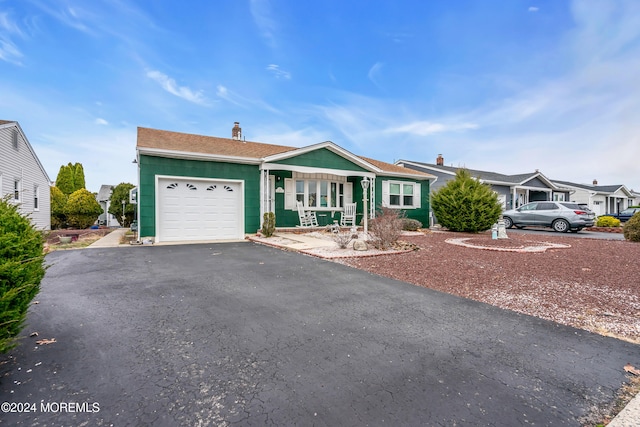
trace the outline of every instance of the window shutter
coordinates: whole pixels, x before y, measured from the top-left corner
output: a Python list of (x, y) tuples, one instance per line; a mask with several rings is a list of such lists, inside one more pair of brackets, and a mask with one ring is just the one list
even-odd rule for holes
[(387, 207), (389, 206), (389, 181), (382, 181), (382, 206)]
[(353, 183), (351, 182), (346, 182), (344, 185), (344, 203), (352, 203), (353, 201)]
[(414, 208), (420, 208), (421, 206), (421, 182), (418, 182), (414, 184), (414, 197), (413, 204)]
[(285, 204), (284, 208), (292, 210), (296, 208), (295, 203), (295, 196), (294, 189), (295, 191), (294, 180), (291, 178), (284, 178), (285, 200)]

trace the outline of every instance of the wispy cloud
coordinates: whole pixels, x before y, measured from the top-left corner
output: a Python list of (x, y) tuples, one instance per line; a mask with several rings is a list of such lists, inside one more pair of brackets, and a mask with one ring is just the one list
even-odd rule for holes
[(146, 73), (147, 76), (158, 83), (163, 89), (172, 94), (195, 104), (206, 105), (206, 100), (201, 91), (194, 91), (188, 87), (184, 86), (179, 86), (174, 79), (156, 70), (151, 70)]
[(270, 71), (276, 78), (281, 79), (291, 79), (291, 73), (287, 71), (280, 69), (279, 65), (273, 64), (269, 64), (266, 68), (266, 70)]
[(534, 6), (532, 6), (528, 8), (528, 11), (531, 12), (538, 12), (539, 10), (539, 8)]
[(108, 121), (102, 118), (98, 118), (95, 120), (95, 124), (102, 125), (107, 125), (109, 124)]
[(4, 12), (0, 14), (0, 60), (8, 62), (17, 65), (22, 65), (21, 59), (23, 58), (23, 55), (16, 45), (10, 38), (15, 35), (22, 37), (24, 36), (18, 25), (9, 17), (8, 13)]
[(368, 77), (369, 79), (375, 86), (380, 87), (378, 80), (381, 70), (384, 65), (384, 64), (380, 62), (376, 62), (369, 70), (368, 73)]
[(277, 42), (276, 35), (278, 28), (276, 20), (272, 17), (271, 5), (269, 0), (250, 0), (250, 9), (254, 22), (258, 29), (261, 35), (265, 40), (269, 46), (273, 48), (277, 47)]
[(386, 129), (386, 132), (397, 133), (406, 133), (421, 136), (425, 136), (437, 133), (450, 132), (457, 132), (477, 129), (479, 125), (472, 123), (466, 123), (448, 124), (426, 121), (415, 121), (402, 126), (394, 127)]
[(258, 98), (251, 98), (239, 94), (222, 85), (218, 85), (216, 91), (216, 95), (220, 98), (235, 105), (242, 107), (246, 109), (253, 107), (278, 114), (282, 113), (278, 109)]

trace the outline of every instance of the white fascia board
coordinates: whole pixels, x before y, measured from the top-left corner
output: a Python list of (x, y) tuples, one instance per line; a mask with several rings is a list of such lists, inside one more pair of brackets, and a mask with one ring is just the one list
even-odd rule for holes
[(455, 172), (450, 171), (441, 169), (436, 166), (434, 166), (426, 165), (409, 161), (401, 160), (395, 162), (396, 165), (404, 165), (406, 164), (421, 168), (427, 169), (432, 171), (449, 175), (454, 176), (455, 176)]
[(519, 185), (521, 185), (525, 182), (529, 181), (535, 178), (539, 178), (549, 186), (553, 189), (558, 189), (558, 187), (541, 173), (537, 172), (519, 183)]
[(266, 162), (274, 162), (293, 157), (323, 148), (325, 148), (364, 168), (373, 172), (383, 172), (379, 168), (337, 145), (329, 140), (321, 143), (311, 145), (294, 150), (265, 157), (263, 160)]
[(379, 175), (379, 177), (394, 177), (405, 178), (423, 181), (427, 180), (435, 182), (437, 180), (437, 176), (423, 176), (412, 174), (402, 173), (398, 172), (382, 171)]
[(284, 170), (305, 173), (328, 174), (339, 176), (359, 176), (371, 178), (375, 178), (376, 174), (371, 172), (335, 169), (316, 167), (301, 166), (275, 163), (263, 163), (259, 166), (261, 170)]
[(142, 148), (138, 147), (137, 149), (138, 155), (147, 155), (159, 157), (174, 158), (178, 159), (195, 160), (215, 161), (232, 163), (249, 164), (260, 164), (261, 160), (257, 158), (242, 157), (236, 156), (229, 156), (209, 154), (159, 149)]

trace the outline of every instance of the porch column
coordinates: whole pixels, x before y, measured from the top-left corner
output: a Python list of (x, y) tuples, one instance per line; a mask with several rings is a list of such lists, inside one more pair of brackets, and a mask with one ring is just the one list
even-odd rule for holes
[(267, 200), (269, 188), (268, 181), (269, 171), (270, 170), (266, 169), (261, 171), (260, 180), (260, 214), (259, 223), (262, 227), (262, 219), (267, 208)]

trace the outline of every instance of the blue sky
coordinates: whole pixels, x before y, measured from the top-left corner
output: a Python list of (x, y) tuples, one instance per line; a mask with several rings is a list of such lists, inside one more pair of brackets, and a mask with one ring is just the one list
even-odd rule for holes
[(546, 177), (583, 183), (622, 184), (640, 192), (640, 0), (606, 0), (453, 0), (449, 1), (329, 0), (314, 2), (286, 0), (151, 1), (133, 0), (0, 0), (0, 120), (18, 120), (53, 181), (62, 164), (82, 162), (89, 191), (98, 191), (100, 184), (136, 183), (135, 150), (137, 126), (230, 138), (234, 120), (240, 122), (246, 140), (294, 146), (303, 146), (329, 140), (354, 153), (389, 162), (401, 159), (434, 163), (438, 154), (443, 154), (446, 164), (511, 174), (541, 171)]

